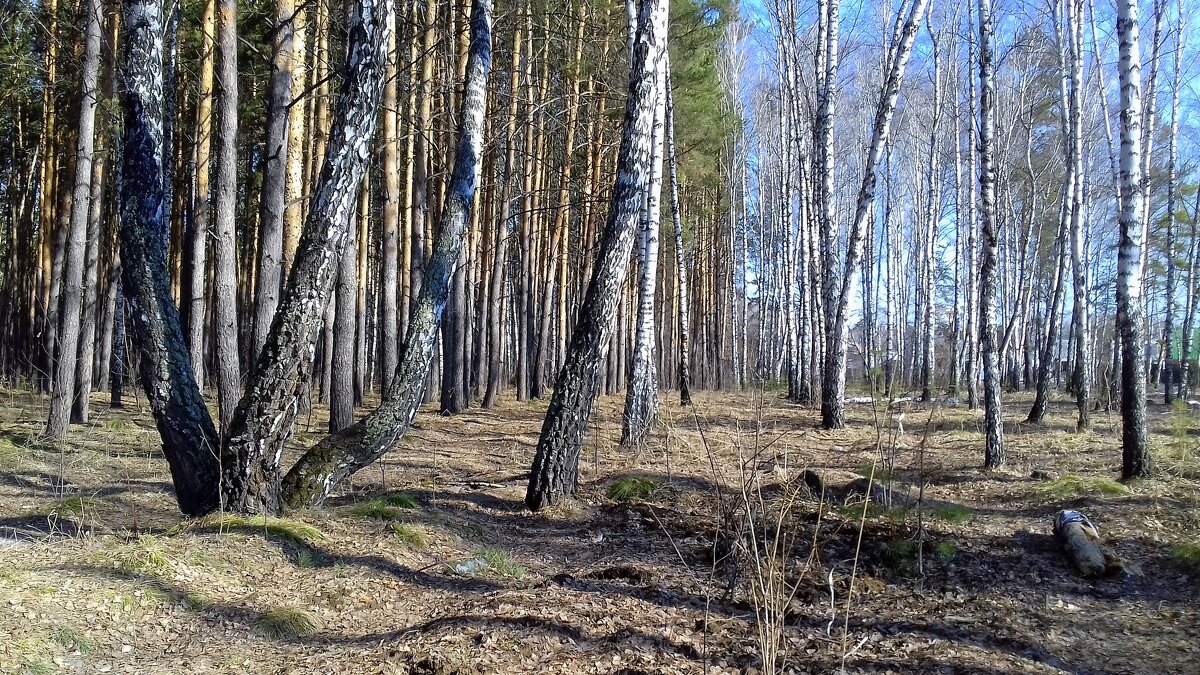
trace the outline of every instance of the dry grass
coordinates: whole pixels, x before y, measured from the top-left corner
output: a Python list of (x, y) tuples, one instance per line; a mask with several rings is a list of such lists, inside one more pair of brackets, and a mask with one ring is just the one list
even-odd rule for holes
[[(1020, 426), (1028, 400), (1008, 396), (1007, 472), (983, 473), (978, 411), (940, 407), (934, 413), (922, 472), (916, 451), (928, 411), (913, 404), (901, 435), (878, 451), (871, 405), (849, 405), (846, 430), (818, 430), (815, 411), (745, 394), (697, 393), (695, 408), (682, 409), (664, 394), (663, 426), (636, 457), (618, 448), (621, 396), (601, 398), (581, 462), (579, 499), (534, 516), (523, 510), (524, 480), (544, 411), (543, 404), (511, 402), (448, 419), (424, 410), (415, 429), (377, 466), (361, 473), (328, 509), (273, 519), (234, 517), (183, 520), (170, 500), (169, 479), (146, 410), (97, 407), (94, 426), (73, 429), (62, 455), (19, 439), (37, 438), (46, 400), (23, 392), (3, 392), (0, 420), (0, 536), (19, 542), (0, 556), (0, 672), (252, 672), (376, 672), (462, 668), (482, 672), (702, 672), (738, 672), (758, 667), (751, 583), (712, 572), (717, 489), (728, 499), (748, 483), (770, 504), (805, 466), (845, 482), (873, 463), (910, 490), (925, 484), (924, 529), (918, 531), (916, 509), (869, 509), (857, 569), (853, 568), (862, 503), (826, 505), (817, 527), (815, 502), (802, 502), (789, 522), (799, 534), (761, 579), (783, 579), (796, 596), (780, 608), (781, 668), (833, 673), (860, 639), (874, 635), (846, 660), (848, 671), (1052, 673), (1057, 661), (1080, 671), (1185, 672), (1200, 611), (1180, 599), (1200, 595), (1194, 533), (1200, 528), (1196, 420), (1188, 411), (1153, 412), (1155, 450), (1164, 478), (1111, 489), (1119, 455), (1116, 415), (1097, 414), (1093, 431), (1076, 435), (1069, 401), (1058, 402), (1043, 428)], [(1052, 514), (1065, 505), (1082, 509), (1145, 575), (1134, 580), (1081, 586), (1049, 536)], [(47, 512), (65, 521), (97, 520), (106, 526), (81, 537), (46, 529)], [(319, 406), (297, 435), (299, 447), (322, 436), (325, 411)], [(477, 574), (458, 574), (454, 566), (478, 558), (486, 564)], [(1026, 478), (1034, 468), (1064, 477), (1043, 483)]]

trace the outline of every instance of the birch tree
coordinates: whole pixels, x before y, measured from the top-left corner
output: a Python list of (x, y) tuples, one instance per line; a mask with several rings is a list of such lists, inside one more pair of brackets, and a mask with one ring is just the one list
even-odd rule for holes
[(442, 220), (405, 339), (399, 364), (379, 407), (363, 419), (339, 433), (327, 437), (307, 452), (290, 470), (283, 481), (283, 492), (288, 506), (294, 508), (319, 504), (348, 476), (375, 461), (393, 446), (410, 427), (423, 398), (424, 385), (433, 361), (435, 340), (448, 295), (454, 268), (458, 260), (479, 178), (487, 83), (491, 62), (492, 0), (472, 0), (471, 33), (464, 88), (461, 124), (453, 170), (441, 212)]
[(1116, 280), (1117, 328), (1121, 358), (1122, 472), (1123, 479), (1146, 477), (1151, 474), (1152, 464), (1147, 435), (1145, 407), (1146, 375), (1142, 366), (1143, 332), (1142, 269), (1143, 233), (1143, 173), (1141, 169), (1142, 135), (1141, 62), (1139, 46), (1138, 5), (1136, 0), (1117, 0), (1117, 28), (1120, 57), (1119, 63), (1121, 135), (1118, 267)]
[(628, 95), (610, 209), (596, 263), (541, 432), (524, 503), (534, 511), (563, 497), (576, 493), (579, 456), (586, 427), (598, 393), (600, 365), (605, 361), (624, 280), (654, 155), (653, 138), (661, 81), (658, 71), (666, 53), (668, 0), (643, 0), (638, 15)]

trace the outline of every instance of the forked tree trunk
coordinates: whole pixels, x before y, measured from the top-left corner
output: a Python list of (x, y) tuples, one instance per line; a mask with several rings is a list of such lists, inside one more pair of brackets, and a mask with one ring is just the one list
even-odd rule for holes
[(575, 494), (578, 477), (578, 462), (584, 434), (598, 392), (599, 378), (616, 322), (616, 315), (644, 196), (649, 181), (657, 101), (661, 94), (658, 70), (666, 52), (668, 0), (644, 0), (639, 17), (623, 129), (609, 214), (595, 267), (543, 425), (524, 503), (533, 511), (557, 500), (559, 496)]
[(1122, 477), (1126, 479), (1149, 476), (1152, 470), (1147, 434), (1145, 410), (1146, 375), (1142, 366), (1143, 328), (1142, 271), (1143, 225), (1141, 221), (1143, 192), (1142, 173), (1139, 169), (1142, 141), (1141, 60), (1138, 41), (1138, 0), (1117, 0), (1117, 29), (1120, 47), (1121, 135), (1120, 169), (1121, 187), (1117, 281), (1116, 288), (1117, 315), (1116, 320), (1121, 359)]
[[(125, 296), (131, 306), (115, 318), (120, 328), (126, 315), (132, 320), (135, 342), (141, 354), (140, 377), (163, 444), (163, 450), (169, 464), (180, 509), (188, 515), (200, 515), (218, 507), (219, 468), (217, 461), (218, 436), (194, 379), (176, 307), (171, 298), (166, 260), (167, 238), (164, 195), (159, 167), (162, 161), (162, 7), (159, 0), (125, 0), (122, 23), (124, 30), (124, 126), (121, 191), (121, 255)], [(123, 368), (123, 347), (118, 343), (113, 352), (119, 368)], [(120, 369), (114, 376), (114, 400), (123, 380)], [(123, 331), (118, 330), (118, 339), (124, 341)]]
[(222, 492), (225, 508), (245, 512), (277, 513), (281, 507), (279, 464), (284, 444), (289, 440), (306, 380), (302, 374), (313, 359), (313, 345), (330, 298), (357, 205), (357, 195), (366, 171), (386, 72), (388, 37), (395, 21), (392, 0), (362, 0), (354, 5), (349, 21), (349, 42), (343, 78), (326, 152), (306, 225), (301, 235), (293, 267), (259, 359), (229, 427), (222, 450)]
[(440, 318), (445, 306), (453, 271), (457, 262), (479, 177), (487, 80), (491, 56), (491, 0), (472, 0), (471, 33), (460, 133), (453, 171), (442, 211), (442, 221), (405, 340), (399, 365), (378, 409), (343, 432), (329, 436), (307, 452), (288, 473), (282, 485), (286, 503), (291, 508), (320, 504), (347, 476), (373, 462), (390, 449), (409, 428), (421, 402), (432, 362)]
[(82, 65), (82, 79), (75, 167), (76, 171), (64, 268), (64, 290), (61, 304), (62, 320), (59, 356), (56, 360), (50, 410), (46, 433), (50, 439), (62, 439), (67, 432), (74, 397), (81, 318), (85, 259), (88, 247), (87, 237), (91, 195), (95, 121), (97, 107), (102, 8), (101, 0), (88, 0), (84, 9), (86, 24)]

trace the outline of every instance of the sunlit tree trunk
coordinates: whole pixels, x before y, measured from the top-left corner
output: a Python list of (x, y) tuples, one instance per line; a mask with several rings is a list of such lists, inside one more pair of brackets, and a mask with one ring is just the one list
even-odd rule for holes
[(1143, 335), (1142, 266), (1143, 228), (1142, 217), (1143, 182), (1140, 167), (1142, 144), (1141, 60), (1138, 40), (1138, 0), (1117, 0), (1117, 28), (1120, 50), (1119, 68), (1121, 92), (1121, 189), (1117, 278), (1116, 283), (1117, 327), (1121, 356), (1122, 475), (1125, 479), (1147, 477), (1153, 471), (1147, 435), (1145, 409), (1146, 375), (1142, 363)]
[(357, 196), (366, 171), (385, 79), (388, 41), (395, 20), (391, 0), (362, 0), (353, 6), (349, 19), (350, 40), (327, 149), (306, 224), (300, 238), (293, 267), (263, 349), (226, 436), (222, 452), (222, 495), (225, 508), (246, 512), (278, 513), (282, 503), (279, 465), (284, 444), (289, 440), (306, 380), (301, 372), (313, 359), (313, 345), (325, 314), (358, 206)]
[(374, 412), (342, 432), (327, 437), (307, 452), (287, 474), (283, 487), (287, 505), (293, 508), (321, 503), (343, 479), (373, 462), (392, 447), (409, 428), (423, 397), (424, 384), (434, 358), (434, 346), (454, 267), (458, 259), (479, 177), (487, 82), (491, 53), (491, 0), (472, 0), (471, 35), (459, 138), (452, 175), (447, 190), (437, 240), (426, 268), (426, 274), (405, 341), (399, 365), (381, 404)]
[(216, 359), (219, 417), (222, 434), (226, 433), (241, 393), (237, 307), (236, 242), (235, 227), (237, 188), (238, 64), (238, 43), (235, 0), (217, 0), (217, 64), (216, 81), (218, 118), (214, 208), (215, 229), (213, 235), (215, 266), (213, 327), (216, 343)]
[(64, 290), (61, 303), (62, 317), (59, 359), (55, 360), (54, 380), (46, 435), (51, 439), (63, 439), (69, 425), (73, 401), (76, 394), (75, 381), (79, 349), (85, 260), (87, 256), (93, 157), (95, 141), (95, 117), (99, 94), (98, 85), (102, 12), (102, 0), (87, 0), (84, 11), (86, 24), (81, 74), (81, 90), (77, 137), (74, 186), (64, 267)]
[(668, 7), (667, 0), (647, 0), (641, 5), (620, 150), (608, 221), (592, 277), (541, 432), (524, 503), (534, 511), (564, 495), (574, 495), (578, 478), (578, 462), (584, 434), (598, 391), (600, 371), (614, 330), (617, 309), (651, 169), (654, 130), (661, 80), (657, 72), (665, 55)]
[[(180, 509), (188, 515), (200, 515), (218, 507), (217, 433), (195, 383), (176, 307), (171, 298), (166, 260), (167, 234), (165, 195), (162, 186), (162, 52), (163, 24), (162, 7), (158, 0), (125, 0), (123, 7), (124, 44), (123, 95), (124, 128), (121, 181), (121, 262), (135, 342), (140, 353), (140, 375), (171, 472)], [(117, 315), (118, 343), (114, 353), (118, 364), (113, 383), (115, 405), (123, 382), (123, 307)]]
[(662, 180), (664, 127), (668, 59), (665, 55), (658, 65), (659, 82), (657, 88), (659, 98), (656, 102), (649, 179), (640, 221), (639, 264), (637, 315), (635, 328), (632, 360), (623, 418), (621, 444), (627, 447), (640, 446), (648, 432), (658, 422), (658, 380), (655, 366), (655, 335), (654, 304), (657, 285)]
[(1005, 465), (1001, 400), (1001, 369), (996, 321), (997, 257), (998, 242), (994, 158), (995, 93), (994, 70), (994, 23), (991, 0), (978, 0), (979, 55), (979, 113), (980, 125), (978, 142), (980, 211), (982, 238), (982, 254), (980, 264), (979, 304), (980, 348), (984, 369), (985, 441), (984, 464), (986, 468), (997, 468)]
[(865, 232), (874, 203), (876, 184), (876, 169), (889, 137), (891, 122), (905, 70), (926, 5), (926, 0), (915, 0), (904, 23), (900, 39), (895, 42), (888, 59), (889, 69), (883, 85), (874, 120), (870, 145), (856, 202), (856, 206), (848, 238), (848, 249), (840, 283), (832, 290), (826, 289), (827, 301), (831, 296), (836, 305), (831, 312), (826, 308), (826, 316), (831, 318), (833, 324), (826, 326), (825, 363), (822, 391), (822, 426), (828, 429), (835, 429), (844, 427), (844, 401), (850, 293), (855, 286), (865, 241)]

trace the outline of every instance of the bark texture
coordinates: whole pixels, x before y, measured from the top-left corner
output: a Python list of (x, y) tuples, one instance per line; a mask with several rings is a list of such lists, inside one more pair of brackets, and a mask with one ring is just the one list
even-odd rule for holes
[(455, 266), (459, 258), (465, 228), (470, 219), (472, 202), (478, 185), (486, 103), (486, 88), (491, 59), (491, 0), (472, 0), (471, 34), (459, 137), (452, 176), (446, 194), (439, 230), (404, 342), (399, 365), (379, 407), (366, 417), (343, 431), (329, 436), (307, 452), (288, 473), (282, 484), (287, 506), (297, 508), (319, 504), (349, 475), (372, 463), (390, 449), (408, 430), (423, 399), (425, 386), (434, 357), (434, 346)]
[(395, 17), (391, 0), (364, 0), (355, 4), (349, 20), (347, 59), (325, 157), (307, 221), (300, 238), (292, 270), (256, 367), (230, 424), (222, 451), (222, 490), (225, 508), (245, 512), (276, 513), (281, 507), (279, 464), (284, 444), (290, 439), (306, 380), (301, 373), (312, 363), (316, 333), (321, 329), (357, 205), (357, 195), (367, 168), (385, 76), (388, 39)]
[(660, 60), (665, 59), (668, 6), (667, 0), (647, 0), (642, 3), (637, 24), (626, 109), (609, 214), (595, 266), (540, 435), (524, 503), (533, 511), (576, 491), (579, 459), (583, 437), (598, 391), (600, 373), (616, 323), (616, 313), (651, 169), (656, 104), (661, 82), (657, 74)]
[[(164, 194), (161, 181), (162, 126), (161, 117), (163, 16), (160, 0), (126, 0), (123, 7), (124, 47), (124, 76), (121, 202), (122, 212), (120, 236), (123, 283), (134, 340), (141, 357), (139, 374), (163, 444), (163, 450), (169, 464), (180, 509), (188, 515), (200, 515), (218, 507), (219, 468), (217, 462), (218, 436), (195, 382), (176, 307), (171, 298), (166, 260), (167, 240)], [(124, 368), (120, 344), (113, 350), (119, 368)], [(114, 399), (119, 388), (122, 375), (114, 373)], [(117, 315), (118, 326), (123, 324), (123, 316)]]

